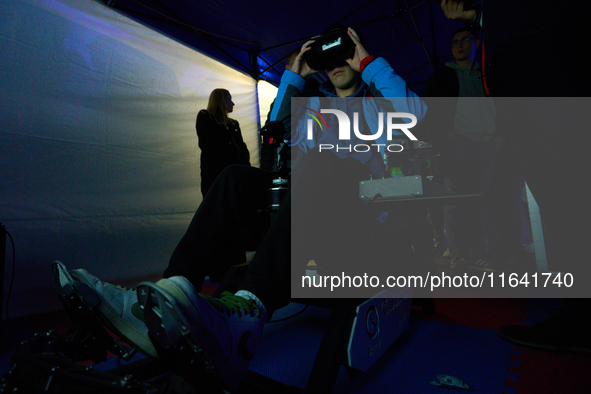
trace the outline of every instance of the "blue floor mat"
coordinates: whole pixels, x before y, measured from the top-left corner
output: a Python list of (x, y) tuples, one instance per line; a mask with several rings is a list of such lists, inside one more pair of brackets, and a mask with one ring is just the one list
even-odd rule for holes
[[(407, 330), (377, 362), (366, 372), (350, 378), (344, 367), (341, 368), (334, 393), (382, 393), (389, 392), (412, 393), (438, 393), (443, 389), (431, 385), (429, 381), (436, 381), (439, 373), (459, 377), (480, 393), (512, 393), (513, 389), (505, 386), (510, 360), (512, 345), (500, 340), (496, 332), (488, 329), (477, 329), (436, 321), (426, 321), (411, 317)], [(266, 325), (261, 345), (251, 365), (251, 370), (285, 384), (301, 388), (305, 387), (331, 311), (321, 308), (309, 307), (303, 313), (289, 320)], [(283, 313), (288, 315), (302, 309), (302, 305), (292, 304)]]

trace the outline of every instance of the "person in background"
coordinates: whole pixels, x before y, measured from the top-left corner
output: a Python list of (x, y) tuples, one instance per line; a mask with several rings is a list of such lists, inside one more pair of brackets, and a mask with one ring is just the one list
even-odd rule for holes
[(504, 326), (499, 329), (499, 336), (508, 342), (540, 350), (559, 352), (573, 352), (591, 356), (590, 322), (591, 302), (590, 298), (581, 298), (589, 288), (588, 228), (591, 212), (588, 197), (591, 172), (588, 164), (589, 146), (581, 141), (588, 132), (588, 99), (590, 88), (587, 75), (591, 63), (583, 50), (587, 47), (589, 2), (578, 0), (559, 4), (551, 0), (495, 1), (483, 1), (481, 10), (465, 6), (462, 0), (442, 0), (441, 8), (448, 19), (482, 27), (486, 61), (484, 74), (493, 96), (498, 97), (499, 115), (507, 131), (508, 141), (513, 147), (524, 177), (540, 208), (548, 266), (551, 271), (569, 274), (576, 278), (570, 292), (565, 292), (564, 306), (548, 319), (531, 327), (514, 325)]
[(508, 154), (506, 139), (496, 121), (496, 107), (492, 98), (487, 96), (483, 83), (481, 65), (474, 59), (480, 42), (478, 29), (464, 26), (456, 30), (451, 36), (451, 49), (454, 59), (433, 75), (426, 88), (425, 97), (441, 97), (445, 99), (433, 99), (429, 140), (440, 146), (442, 151), (441, 172), (445, 184), (454, 192), (461, 194), (479, 193), (494, 196), (487, 204), (470, 204), (444, 207), (446, 242), (450, 252), (452, 270), (460, 271), (467, 265), (485, 269), (503, 269), (510, 261), (515, 261), (523, 247), (525, 219), (520, 207), (523, 182), (512, 155)]
[(201, 170), (201, 187), (202, 195), (205, 196), (213, 183), (223, 169), (232, 164), (241, 164), (250, 165), (250, 154), (242, 136), (239, 123), (227, 115), (233, 111), (234, 104), (230, 93), (227, 89), (218, 88), (211, 91), (207, 108), (198, 112), (196, 123), (196, 128), (199, 146), (201, 150), (200, 166)]

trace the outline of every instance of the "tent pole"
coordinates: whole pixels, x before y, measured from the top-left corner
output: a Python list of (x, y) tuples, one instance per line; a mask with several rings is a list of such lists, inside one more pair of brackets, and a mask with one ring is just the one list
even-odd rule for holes
[(434, 71), (437, 71), (439, 68), (439, 61), (438, 57), (436, 40), (435, 35), (435, 27), (433, 17), (434, 19), (433, 10), (433, 2), (429, 2), (429, 11), (430, 15), (431, 33), (432, 38), (433, 54), (433, 63)]
[(0, 223), (0, 338), (1, 336), (1, 325), (3, 313), (3, 296), (4, 292), (5, 270), (5, 265), (6, 243), (6, 230), (4, 226)]

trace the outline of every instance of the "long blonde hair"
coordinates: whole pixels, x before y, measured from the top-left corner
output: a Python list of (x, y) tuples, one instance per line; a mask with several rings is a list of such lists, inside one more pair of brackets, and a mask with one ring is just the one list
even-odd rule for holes
[(226, 89), (220, 88), (216, 88), (210, 93), (209, 100), (207, 107), (207, 111), (212, 115), (217, 122), (226, 126), (229, 119), (228, 114), (228, 110), (225, 103), (225, 95), (231, 93)]

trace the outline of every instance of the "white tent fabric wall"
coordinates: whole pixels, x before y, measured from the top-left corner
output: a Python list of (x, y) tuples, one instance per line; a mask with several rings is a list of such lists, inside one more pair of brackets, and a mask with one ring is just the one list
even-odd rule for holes
[(277, 95), (278, 88), (273, 85), (265, 81), (259, 81), (257, 88), (259, 103), (260, 121), (262, 126), (266, 122), (270, 109), (272, 103)]
[[(199, 151), (195, 129), (195, 118), (198, 110), (206, 106), (209, 93), (218, 86), (229, 89), (236, 105), (232, 116), (239, 121), (254, 164), (258, 165), (258, 115), (256, 82), (251, 78), (117, 13), (95, 0), (4, 0), (0, 4), (0, 156), (0, 219), (15, 240), (17, 262), (15, 284), (11, 298), (10, 312), (13, 317), (60, 308), (53, 291), (50, 263), (59, 258), (70, 268), (84, 267), (101, 278), (118, 283), (131, 283), (159, 275), (166, 266), (171, 253), (183, 234), (201, 200), (199, 172)], [(258, 93), (260, 101), (270, 102), (276, 91), (267, 87)], [(7, 253), (6, 285), (10, 274), (11, 253)]]

